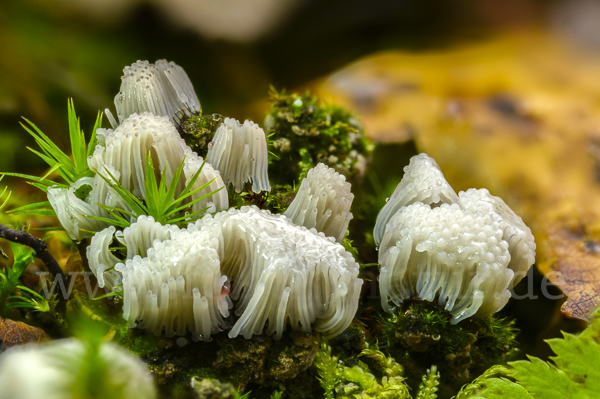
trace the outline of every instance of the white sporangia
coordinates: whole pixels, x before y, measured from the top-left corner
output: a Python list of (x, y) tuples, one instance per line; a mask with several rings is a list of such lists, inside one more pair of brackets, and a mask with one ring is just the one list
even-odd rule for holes
[(108, 236), (114, 235), (114, 229), (110, 228), (94, 237), (88, 250), (88, 258), (91, 270), (97, 275), (104, 272), (104, 280), (108, 281), (107, 274), (115, 264), (114, 271), (122, 274), (124, 309), (123, 317), (129, 321), (129, 327), (136, 326), (157, 333), (164, 331), (169, 335), (182, 335), (190, 330), (195, 338), (209, 339), (210, 334), (228, 326), (225, 319), (232, 304), (231, 300), (235, 301), (235, 312), (239, 317), (229, 333), (231, 338), (241, 335), (248, 339), (254, 334), (260, 334), (267, 324), (266, 332), (279, 340), (288, 322), (294, 330), (310, 331), (312, 327), (328, 336), (338, 335), (349, 325), (356, 313), (362, 280), (357, 278), (359, 267), (351, 255), (331, 237), (292, 223), (287, 217), (260, 210), (255, 207), (244, 207), (206, 216), (183, 229), (172, 226), (162, 226), (149, 218), (140, 218), (116, 238), (128, 249), (127, 261), (121, 263), (110, 253)]
[(217, 130), (207, 153), (207, 160), (215, 169), (220, 171), (225, 184), (233, 183), (235, 191), (240, 192), (244, 190), (246, 182), (252, 182), (252, 192), (270, 191), (270, 185), (268, 177), (268, 153), (266, 139), (263, 129), (253, 122), (246, 120), (242, 125), (236, 119), (226, 118)]
[(453, 315), (452, 322), (456, 323), (472, 315), (483, 316), (492, 313), (502, 308), (510, 297), (510, 284), (515, 273), (506, 266), (510, 260), (507, 242), (502, 240), (503, 230), (489, 215), (471, 214), (460, 209), (458, 204), (444, 204), (436, 209), (421, 203), (413, 203), (397, 213), (391, 220), (381, 243), (379, 261), (381, 269), (379, 278), (383, 309), (391, 313), (390, 300), (399, 305), (405, 300), (417, 295), (421, 300), (434, 301), (437, 297), (439, 304)]
[(395, 213), (399, 211), (402, 207), (418, 202), (427, 204), (433, 207), (441, 205), (443, 203), (450, 204), (458, 202), (458, 197), (452, 187), (449, 185), (435, 160), (423, 153), (416, 156), (411, 159), (409, 165), (404, 168), (404, 176), (387, 202), (378, 215), (374, 231), (374, 238), (377, 245), (381, 242), (387, 224)]
[[(112, 290), (122, 289), (123, 293), (123, 318), (128, 321), (128, 328), (137, 327), (158, 335), (164, 332), (169, 337), (191, 333), (193, 340), (210, 340), (210, 335), (230, 325), (223, 318), (229, 316), (230, 299), (221, 292), (227, 292), (226, 277), (221, 275), (218, 251), (219, 242), (205, 231), (200, 231), (194, 228), (182, 229), (172, 225), (162, 225), (149, 216), (139, 216), (136, 222), (119, 233), (111, 226), (93, 237), (87, 252), (90, 268), (97, 277), (100, 287), (106, 286)], [(114, 238), (127, 248), (126, 260), (121, 260), (112, 254), (109, 246)]]
[(122, 231), (117, 232), (115, 227), (111, 226), (99, 232), (93, 236), (89, 245), (86, 253), (90, 269), (97, 278), (100, 289), (106, 287), (111, 290), (115, 289), (122, 283), (122, 274), (114, 269), (114, 266), (122, 260), (117, 258), (110, 249), (110, 245), (115, 237), (121, 246), (125, 246), (127, 250), (126, 259), (132, 259), (137, 255), (142, 257), (146, 257), (148, 249), (152, 247), (155, 241), (163, 241), (171, 238), (171, 233), (180, 230), (176, 225), (162, 225), (154, 220), (151, 216), (140, 215), (136, 221)]
[(530, 228), (524, 224), (523, 220), (499, 197), (491, 195), (487, 189), (470, 189), (465, 192), (459, 192), (459, 203), (461, 208), (472, 213), (477, 213), (488, 214), (499, 224), (503, 231), (502, 240), (507, 241), (510, 255), (510, 261), (507, 267), (514, 271), (515, 275), (514, 279), (511, 283), (511, 287), (517, 284), (526, 274), (530, 267), (535, 261), (535, 241)]
[[(175, 63), (164, 60), (160, 60), (153, 64), (146, 61), (138, 61), (130, 66), (125, 67), (120, 90), (114, 100), (119, 122), (123, 121), (133, 114), (147, 112), (168, 117), (170, 121), (179, 124), (184, 117), (190, 117), (198, 114), (200, 110), (200, 103), (195, 93), (192, 85), (185, 71)], [(117, 128), (117, 123), (108, 109), (106, 112), (113, 127)]]
[(169, 183), (180, 164), (184, 161), (183, 173), (178, 184), (176, 195), (181, 193), (201, 166), (202, 170), (192, 189), (194, 189), (212, 181), (207, 187), (190, 197), (190, 201), (222, 188), (219, 192), (194, 204), (191, 211), (209, 208), (209, 212), (228, 208), (228, 195), (218, 171), (196, 154), (187, 146), (173, 125), (169, 122), (168, 118), (159, 116), (147, 112), (142, 114), (133, 114), (121, 123), (115, 130), (97, 129), (98, 144), (92, 156), (88, 158), (88, 164), (91, 170), (101, 171), (107, 168), (119, 171), (118, 181), (124, 188), (140, 198), (145, 198), (145, 183), (146, 153), (150, 155), (160, 173), (166, 168), (167, 183)]
[[(379, 248), (379, 262), (381, 266), (379, 281), (384, 311), (392, 312), (390, 301), (399, 306), (404, 300), (417, 296), (421, 300), (436, 301), (453, 315), (452, 324), (473, 316), (481, 317), (499, 311), (510, 298), (510, 291), (526, 273), (535, 260), (535, 242), (530, 230), (516, 214), (498, 197), (493, 196), (485, 189), (471, 189), (466, 192), (462, 192), (448, 204), (449, 196), (443, 201), (436, 201), (428, 195), (421, 195), (425, 202), (416, 202), (400, 207), (387, 223)], [(421, 191), (427, 192), (428, 187), (421, 187)], [(430, 180), (439, 183), (438, 179)]]
[[(96, 204), (103, 204), (110, 207), (114, 206), (125, 209), (129, 209), (116, 192), (97, 174), (95, 177), (84, 177), (71, 184), (69, 188), (48, 187), (47, 197), (61, 224), (71, 239), (77, 241), (90, 236), (108, 226), (109, 223), (92, 219), (87, 216), (110, 218), (110, 214)], [(119, 177), (119, 172), (111, 167), (107, 167), (108, 171), (115, 177)], [(105, 169), (100, 172), (107, 178), (112, 179)], [(78, 192), (84, 193), (89, 191), (83, 199), (79, 198)]]
[(306, 178), (302, 180), (300, 187), (294, 199), (284, 214), (294, 223), (309, 228), (314, 228), (327, 236), (334, 237), (338, 242), (342, 242), (353, 213), (349, 212), (354, 196), (350, 191), (352, 185), (340, 174), (320, 162), (316, 167), (309, 170)]
[(206, 232), (198, 231), (179, 230), (172, 232), (170, 240), (155, 241), (153, 246), (148, 249), (145, 258), (138, 255), (115, 266), (115, 271), (122, 273), (123, 304), (123, 318), (128, 320), (128, 328), (138, 327), (159, 335), (163, 330), (168, 337), (185, 335), (189, 330), (194, 340), (209, 340), (211, 334), (221, 331), (221, 327), (229, 327), (224, 318), (229, 316), (230, 301), (227, 296), (221, 295), (226, 286), (227, 277), (221, 274), (219, 257), (216, 247), (220, 244)]
[[(41, 344), (30, 344), (10, 348), (0, 356), (0, 391), (3, 399), (30, 399), (34, 398), (55, 399), (74, 399), (88, 396), (90, 392), (94, 392), (97, 399), (107, 399), (117, 397), (136, 399), (150, 399), (158, 397), (152, 379), (144, 363), (126, 350), (112, 343), (102, 343), (99, 348), (97, 358), (92, 361), (104, 363), (101, 369), (107, 370), (103, 375), (87, 375), (96, 369), (90, 368), (87, 346), (81, 341), (76, 339), (64, 339)], [(100, 388), (83, 384), (103, 384)]]
[(253, 206), (206, 216), (195, 223), (195, 228), (210, 229), (222, 244), (219, 248), (222, 272), (231, 280), (231, 299), (236, 302), (235, 313), (240, 316), (229, 333), (232, 338), (242, 334), (247, 339), (256, 334), (260, 334), (267, 324), (266, 334), (275, 334), (276, 339), (280, 338), (288, 322), (294, 330), (309, 332), (313, 328), (330, 338), (344, 331), (352, 321), (357, 309), (362, 280), (358, 278), (359, 267), (351, 254), (332, 238), (292, 223), (287, 217), (270, 213)]

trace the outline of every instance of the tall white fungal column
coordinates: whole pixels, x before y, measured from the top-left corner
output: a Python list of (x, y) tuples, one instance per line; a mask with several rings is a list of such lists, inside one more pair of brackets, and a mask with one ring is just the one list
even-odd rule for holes
[[(120, 90), (114, 100), (118, 118), (120, 123), (135, 113), (149, 112), (156, 115), (168, 117), (172, 122), (179, 124), (183, 117), (190, 117), (198, 114), (201, 108), (200, 103), (195, 93), (192, 85), (185, 71), (175, 63), (164, 60), (160, 60), (153, 64), (146, 61), (138, 61), (130, 66), (124, 68)], [(118, 124), (108, 109), (106, 113), (114, 129)]]
[(351, 192), (351, 184), (347, 182), (344, 176), (320, 162), (316, 167), (309, 170), (306, 178), (302, 180), (300, 187), (294, 199), (284, 214), (296, 224), (322, 232), (327, 236), (334, 237), (338, 242), (342, 242), (353, 213), (349, 212), (354, 196)]
[(270, 185), (268, 177), (268, 153), (265, 132), (256, 123), (246, 120), (242, 125), (236, 119), (225, 118), (224, 122), (217, 130), (207, 153), (207, 162), (220, 172), (226, 185), (233, 184), (236, 192), (243, 192), (246, 182), (252, 182), (252, 191), (257, 193), (261, 191), (270, 191)]

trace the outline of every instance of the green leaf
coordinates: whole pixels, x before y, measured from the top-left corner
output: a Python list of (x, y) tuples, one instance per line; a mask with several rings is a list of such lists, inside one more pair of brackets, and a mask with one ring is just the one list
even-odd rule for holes
[[(99, 112), (92, 131), (89, 144), (88, 143), (87, 157), (92, 156), (94, 152), (95, 148), (97, 144), (96, 130), (101, 127), (102, 123), (103, 113)], [(87, 164), (87, 159), (86, 162)]]
[(547, 399), (572, 398), (577, 389), (575, 385), (567, 376), (563, 371), (558, 369), (554, 366), (535, 357), (530, 357), (530, 361), (519, 361), (508, 363), (515, 369), (511, 375), (535, 397)]
[(585, 331), (578, 335), (563, 333), (563, 339), (552, 339), (546, 340), (556, 355), (550, 357), (552, 364), (535, 357), (529, 357), (529, 361), (518, 361), (509, 363), (512, 368), (499, 372), (517, 381), (514, 382), (503, 378), (490, 378), (493, 373), (486, 372), (483, 378), (478, 378), (472, 383), (462, 389), (457, 398), (484, 398), (493, 399), (505, 397), (523, 399), (537, 398), (544, 399), (562, 399), (573, 398), (590, 399), (600, 397), (600, 343), (599, 336), (600, 318), (595, 318)]
[(492, 378), (486, 381), (486, 389), (481, 395), (473, 396), (470, 398), (479, 399), (504, 399), (508, 398), (513, 399), (533, 399), (534, 397), (529, 394), (521, 385), (504, 378)]
[(34, 132), (22, 123), (21, 125), (36, 141), (45, 154), (54, 158), (57, 162), (66, 166), (69, 165), (73, 165), (69, 157), (53, 143), (53, 141), (48, 137), (34, 124), (30, 121), (25, 118), (22, 118), (36, 131)]
[(24, 245), (18, 244), (13, 242), (9, 242), (12, 251), (14, 256), (14, 262), (12, 267), (9, 271), (9, 279), (11, 275), (15, 276), (14, 281), (19, 278), (22, 273), (27, 266), (33, 261), (33, 256), (34, 250)]
[[(0, 206), (0, 210), (2, 210), (7, 204), (10, 198), (12, 193), (9, 190), (8, 194), (1, 205)], [(0, 201), (1, 201), (5, 194), (8, 188), (4, 186), (4, 190), (0, 194)], [(0, 181), (3, 179), (4, 175), (0, 175)]]
[(554, 339), (546, 340), (557, 356), (551, 357), (550, 358), (558, 368), (563, 370), (567, 377), (576, 384), (578, 388), (587, 392), (593, 393), (592, 397), (600, 397), (600, 345), (590, 338), (584, 337), (580, 337), (567, 333), (563, 333), (564, 339)]
[(113, 291), (97, 297), (93, 298), (93, 300), (99, 300), (110, 297), (115, 296), (119, 296), (121, 299), (123, 296), (123, 291)]
[(9, 211), (6, 213), (17, 215), (25, 214), (28, 215), (45, 215), (56, 216), (56, 212), (52, 209), (49, 201), (34, 203), (22, 206), (18, 208)]
[(69, 187), (66, 185), (57, 184), (50, 180), (43, 177), (39, 177), (31, 175), (17, 173), (3, 172), (2, 175), (5, 175), (27, 179), (33, 181), (28, 183), (33, 185), (41, 189), (45, 192), (47, 192), (47, 188), (55, 185), (58, 187)]
[(8, 211), (8, 213), (17, 213), (34, 209), (42, 208), (46, 207), (50, 207), (51, 205), (49, 201), (42, 201), (44, 202), (39, 202), (26, 205), (16, 208), (12, 210)]

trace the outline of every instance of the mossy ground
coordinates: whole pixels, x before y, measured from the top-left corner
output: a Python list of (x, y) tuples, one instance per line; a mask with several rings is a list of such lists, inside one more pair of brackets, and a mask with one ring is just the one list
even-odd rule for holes
[[(210, 342), (194, 342), (184, 339), (184, 346), (179, 346), (176, 338), (157, 337), (134, 329), (121, 336), (120, 343), (136, 354), (147, 363), (150, 371), (155, 377), (161, 393), (170, 398), (193, 398), (194, 394), (190, 385), (192, 378), (202, 379), (209, 378), (232, 384), (238, 391), (253, 391), (252, 397), (267, 397), (275, 390), (286, 391), (286, 398), (303, 398), (316, 397), (321, 388), (309, 369), (317, 350), (320, 339), (319, 333), (306, 333), (287, 331), (279, 341), (264, 335), (254, 336), (248, 340), (242, 337), (231, 339), (224, 333), (213, 335)], [(305, 384), (301, 389), (297, 385), (300, 378)]]
[(479, 374), (492, 365), (504, 361), (516, 352), (516, 329), (513, 321), (491, 315), (480, 319), (468, 319), (456, 324), (450, 323), (452, 315), (435, 303), (415, 299), (406, 301), (393, 315), (384, 315), (380, 317), (382, 350), (392, 356), (404, 366), (409, 383), (415, 386), (431, 365), (436, 365), (441, 374), (442, 387), (455, 388), (467, 382), (469, 378)]

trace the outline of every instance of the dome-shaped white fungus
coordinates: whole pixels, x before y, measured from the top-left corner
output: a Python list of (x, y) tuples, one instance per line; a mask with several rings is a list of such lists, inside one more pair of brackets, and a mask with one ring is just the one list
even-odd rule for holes
[[(311, 326), (328, 336), (338, 335), (350, 324), (357, 309), (362, 280), (358, 279), (358, 265), (353, 258), (341, 245), (319, 233), (294, 224), (283, 215), (275, 215), (254, 207), (245, 207), (207, 216), (184, 229), (156, 224), (151, 218), (140, 219), (125, 230), (119, 240), (127, 246), (130, 259), (117, 265), (114, 270), (123, 274), (124, 316), (131, 326), (137, 326), (158, 333), (165, 327), (167, 334), (183, 334), (187, 330), (208, 340), (208, 335), (226, 324), (219, 315), (227, 316), (229, 298), (220, 294), (228, 277), (231, 282), (231, 299), (237, 301), (235, 313), (240, 316), (229, 333), (230, 337), (242, 336), (249, 338), (254, 334), (260, 334), (268, 323), (266, 332), (280, 338), (288, 321), (295, 330), (310, 331)], [(109, 240), (99, 234), (92, 241), (87, 254), (93, 273), (100, 273), (114, 265), (115, 259), (110, 258)], [(107, 235), (115, 231), (107, 229)]]
[(270, 191), (270, 185), (268, 177), (268, 152), (264, 130), (253, 122), (246, 120), (242, 126), (236, 119), (226, 118), (216, 132), (207, 154), (207, 160), (215, 169), (220, 171), (225, 184), (233, 183), (236, 192), (243, 192), (246, 182), (252, 182), (252, 191), (256, 192), (265, 191)]
[[(426, 193), (437, 191), (444, 185), (446, 193), (453, 193), (436, 167), (442, 179), (424, 179), (439, 187), (434, 190), (424, 185), (419, 186), (417, 191), (425, 194), (413, 196), (425, 202), (410, 200), (411, 204), (400, 207), (391, 218), (386, 216), (385, 230), (379, 248), (379, 260), (381, 271), (379, 278), (383, 309), (392, 312), (389, 301), (399, 305), (405, 300), (415, 296), (428, 301), (436, 301), (453, 315), (452, 324), (472, 316), (484, 316), (500, 310), (510, 298), (510, 291), (535, 261), (535, 242), (530, 230), (523, 222), (500, 198), (491, 196), (486, 189), (462, 191), (455, 199), (448, 195), (439, 198)], [(413, 158), (407, 172), (413, 172), (412, 165), (416, 158), (421, 162), (431, 159), (424, 154)], [(412, 173), (406, 177), (413, 180), (416, 176)], [(408, 183), (402, 181), (399, 186), (407, 187)]]
[[(190, 201), (222, 188), (224, 184), (218, 172), (208, 163), (203, 163), (203, 159), (193, 152), (180, 137), (178, 132), (166, 117), (161, 117), (147, 112), (142, 114), (133, 114), (125, 120), (115, 130), (97, 129), (98, 144), (92, 156), (88, 158), (88, 165), (92, 170), (101, 171), (107, 167), (119, 171), (119, 181), (124, 188), (139, 197), (145, 198), (145, 183), (146, 154), (149, 153), (155, 163), (154, 167), (162, 172), (166, 168), (167, 182), (170, 182), (180, 163), (184, 160), (183, 172), (177, 187), (176, 195), (180, 194), (201, 166), (202, 170), (192, 189), (199, 187), (211, 181), (210, 185), (199, 192), (190, 197)], [(225, 187), (217, 193), (194, 204), (192, 210), (196, 211), (208, 207), (211, 211), (226, 209), (228, 205), (228, 197)]]
[[(71, 239), (77, 241), (90, 236), (108, 226), (109, 223), (92, 219), (85, 216), (91, 216), (107, 218), (112, 216), (96, 204), (100, 203), (111, 207), (115, 206), (124, 209), (130, 209), (120, 196), (97, 174), (94, 178), (84, 177), (71, 184), (69, 189), (48, 187), (47, 197), (61, 224)], [(76, 195), (76, 191), (83, 190), (87, 187), (90, 191), (83, 200)], [(108, 171), (117, 178), (121, 175), (113, 167), (108, 167)], [(112, 179), (103, 169), (100, 173), (107, 178)]]
[(378, 215), (374, 231), (374, 238), (377, 245), (381, 242), (387, 224), (395, 213), (399, 211), (402, 207), (418, 202), (430, 205), (433, 207), (441, 205), (443, 203), (450, 204), (458, 202), (458, 197), (452, 187), (449, 185), (435, 160), (423, 153), (411, 158), (410, 163), (404, 169), (404, 176), (387, 202)]
[(320, 162), (316, 167), (309, 170), (306, 178), (302, 182), (294, 200), (284, 214), (294, 223), (309, 228), (314, 228), (328, 236), (334, 237), (340, 243), (343, 239), (352, 216), (349, 211), (354, 195), (350, 192), (351, 184), (347, 182), (344, 176)]
[[(151, 399), (157, 397), (152, 379), (144, 363), (126, 350), (111, 343), (104, 343), (100, 345), (98, 357), (107, 373), (103, 375), (82, 375), (82, 371), (91, 365), (84, 363), (90, 359), (86, 356), (87, 349), (83, 342), (76, 339), (64, 339), (41, 344), (30, 344), (11, 348), (0, 356), (0, 394), (3, 399), (32, 399), (36, 398), (53, 399), (66, 399), (87, 397), (93, 387), (81, 384), (85, 381), (96, 384), (103, 384), (106, 389), (95, 389), (100, 398), (107, 398), (109, 394), (119, 397), (135, 399)], [(88, 369), (87, 373), (91, 373), (93, 369)], [(104, 391), (106, 395), (99, 395)]]
[(389, 299), (399, 305), (405, 300), (417, 295), (421, 300), (434, 301), (438, 296), (438, 302), (453, 314), (453, 324), (473, 315), (485, 315), (493, 313), (503, 307), (510, 297), (509, 286), (515, 272), (506, 267), (510, 259), (507, 243), (502, 240), (503, 228), (489, 215), (471, 214), (460, 209), (458, 204), (444, 204), (436, 209), (421, 203), (414, 203), (404, 208), (391, 219), (381, 244), (379, 261), (381, 269), (379, 278), (383, 309), (390, 312)]
[[(178, 125), (183, 117), (190, 117), (198, 114), (200, 110), (200, 103), (195, 93), (192, 85), (185, 71), (175, 63), (164, 60), (159, 60), (154, 64), (144, 61), (138, 61), (130, 66), (125, 67), (120, 90), (114, 100), (119, 122), (124, 120), (134, 113), (149, 112), (161, 116), (165, 116)], [(116, 122), (107, 109), (107, 113), (114, 129)]]

